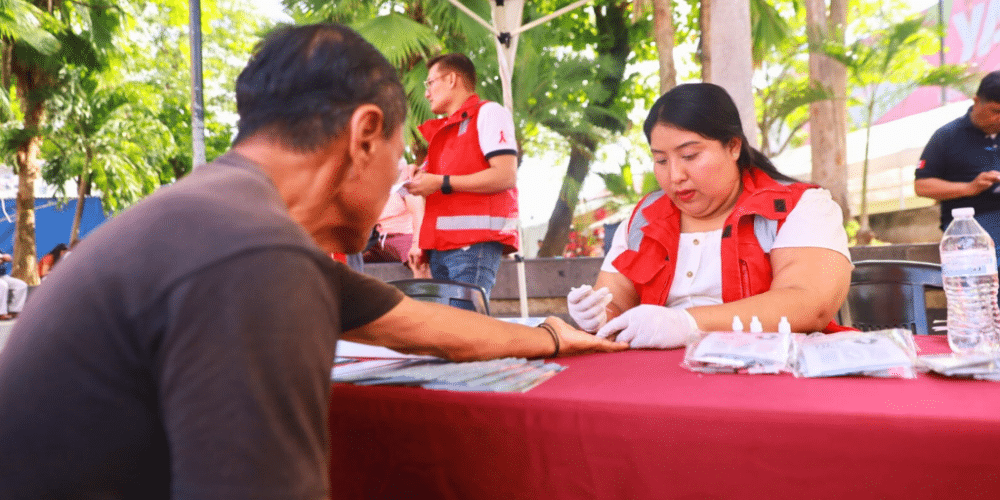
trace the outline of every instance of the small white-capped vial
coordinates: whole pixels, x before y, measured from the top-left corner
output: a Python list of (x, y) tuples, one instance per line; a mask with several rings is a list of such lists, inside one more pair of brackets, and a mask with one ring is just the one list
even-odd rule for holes
[(763, 332), (763, 328), (761, 322), (757, 316), (753, 316), (750, 323), (750, 333), (759, 333)]
[(733, 317), (732, 326), (732, 331), (735, 332), (743, 332), (744, 326), (742, 322), (739, 317), (740, 316), (735, 316)]
[(785, 316), (781, 316), (778, 326), (778, 333), (791, 333), (791, 329), (790, 324)]

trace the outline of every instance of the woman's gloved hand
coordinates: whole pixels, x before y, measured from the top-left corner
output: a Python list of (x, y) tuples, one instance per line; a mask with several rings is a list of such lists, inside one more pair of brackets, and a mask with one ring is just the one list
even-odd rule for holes
[(597, 332), (597, 336), (607, 338), (618, 332), (616, 341), (629, 343), (631, 348), (650, 348), (667, 349), (679, 347), (685, 344), (689, 335), (699, 330), (695, 320), (686, 310), (646, 304), (642, 304), (631, 309), (608, 322)]
[(602, 327), (607, 321), (607, 315), (605, 307), (613, 298), (608, 288), (604, 287), (595, 290), (589, 285), (584, 285), (572, 289), (567, 296), (567, 305), (569, 314), (581, 330), (593, 333)]

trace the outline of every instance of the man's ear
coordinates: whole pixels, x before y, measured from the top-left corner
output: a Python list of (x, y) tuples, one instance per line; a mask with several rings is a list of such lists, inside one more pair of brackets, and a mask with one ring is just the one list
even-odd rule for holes
[(372, 104), (361, 104), (352, 114), (349, 125), (349, 143), (348, 147), (350, 155), (354, 163), (366, 165), (368, 158), (383, 138), (384, 116), (380, 108)]

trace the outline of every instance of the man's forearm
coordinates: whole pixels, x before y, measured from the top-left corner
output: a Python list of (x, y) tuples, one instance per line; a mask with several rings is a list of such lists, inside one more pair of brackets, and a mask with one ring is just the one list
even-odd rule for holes
[(915, 193), (919, 196), (930, 198), (940, 201), (971, 196), (977, 194), (972, 187), (972, 183), (964, 182), (955, 182), (937, 178), (924, 178), (915, 180), (914, 185)]
[(485, 194), (495, 193), (516, 187), (516, 157), (512, 155), (500, 155), (489, 160), (490, 168), (471, 174), (450, 177), (450, 183), (455, 191)]
[(402, 352), (416, 354), (428, 354), (456, 361), (479, 360), (510, 356), (530, 358), (546, 357), (553, 354), (555, 346), (551, 337), (544, 329), (503, 322), (481, 314), (440, 304), (421, 302), (405, 297), (402, 302), (380, 318), (362, 327), (344, 332), (343, 339), (384, 346)]

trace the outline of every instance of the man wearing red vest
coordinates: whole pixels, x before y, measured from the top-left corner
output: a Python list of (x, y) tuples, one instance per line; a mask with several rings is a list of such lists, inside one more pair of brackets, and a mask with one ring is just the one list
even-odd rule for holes
[(497, 103), (481, 100), (475, 92), (476, 72), (473, 63), (463, 54), (452, 53), (434, 57), (429, 62), (425, 96), (430, 104), (431, 111), (444, 117), (427, 121), (418, 128), (428, 142), (427, 156), (422, 166), (407, 185), (409, 193), (426, 197), (425, 211), (418, 244), (429, 261), (432, 275), (436, 279), (458, 281), (483, 286), (488, 296), (493, 286), (502, 256), (518, 250), (516, 168), (517, 153), (512, 115)]

